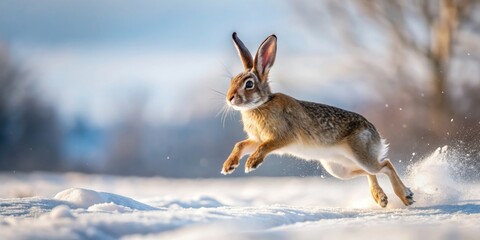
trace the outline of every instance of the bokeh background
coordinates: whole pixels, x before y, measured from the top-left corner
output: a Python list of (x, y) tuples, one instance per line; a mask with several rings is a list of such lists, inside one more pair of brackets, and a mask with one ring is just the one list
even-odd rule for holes
[[(108, 174), (177, 177), (223, 177), (219, 172), (234, 143), (244, 138), (239, 113), (223, 114), (224, 98), (231, 77), (243, 69), (231, 40), (231, 33), (235, 30), (253, 53), (266, 36), (275, 33), (278, 37), (277, 60), (271, 72), (272, 89), (305, 100), (325, 103), (361, 113), (374, 123), (390, 144), (390, 157), (401, 170), (438, 147), (447, 145), (463, 153), (465, 168), (473, 173), (480, 169), (480, 0), (412, 0), (292, 1), (280, 0), (258, 1), (230, 1), (142, 0), (134, 1), (100, 0), (69, 1), (57, 0), (2, 0), (0, 4), (0, 172), (73, 171)], [(326, 175), (318, 163), (271, 156), (254, 174), (260, 176), (295, 176)], [(232, 176), (245, 176), (241, 170)]]

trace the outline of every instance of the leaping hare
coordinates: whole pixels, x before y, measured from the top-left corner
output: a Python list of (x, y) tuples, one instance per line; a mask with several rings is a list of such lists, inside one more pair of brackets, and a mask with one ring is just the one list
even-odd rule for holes
[(390, 160), (384, 158), (388, 150), (388, 146), (380, 136), (373, 124), (359, 114), (323, 104), (301, 101), (281, 93), (272, 93), (268, 83), (268, 74), (275, 61), (277, 45), (277, 39), (275, 35), (271, 35), (262, 42), (253, 60), (249, 51), (234, 32), (232, 36), (236, 48), (244, 66), (244, 71), (231, 79), (231, 83), (226, 98), (228, 105), (241, 112), (243, 125), (248, 138), (235, 144), (232, 152), (223, 165), (222, 174), (231, 174), (239, 164), (239, 160), (245, 155), (250, 154), (245, 165), (245, 172), (247, 173), (259, 167), (268, 154), (286, 154), (309, 160), (318, 160), (331, 175), (341, 179), (347, 179), (362, 175), (368, 176), (371, 193), (376, 203), (382, 207), (386, 207), (388, 200), (386, 195), (378, 183), (376, 174), (382, 173), (387, 175), (397, 196), (408, 206), (414, 203), (413, 194), (402, 182)]

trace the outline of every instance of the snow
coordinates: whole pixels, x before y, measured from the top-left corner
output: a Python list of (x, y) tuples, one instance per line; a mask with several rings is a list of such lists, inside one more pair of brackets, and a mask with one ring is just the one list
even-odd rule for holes
[(379, 179), (390, 201), (387, 209), (381, 209), (372, 202), (366, 179), (362, 178), (346, 181), (329, 178), (260, 178), (256, 177), (238, 178), (224, 177), (216, 179), (180, 179), (121, 177), (73, 173), (59, 174), (40, 173), (26, 174), (0, 174), (0, 239), (219, 239), (352, 239), (375, 239), (380, 237), (388, 239), (476, 239), (480, 233), (480, 183), (458, 179), (458, 161), (462, 159), (457, 155), (451, 154), (446, 147), (437, 149), (434, 153), (410, 167), (405, 180), (415, 193), (416, 203), (411, 207), (404, 207), (393, 193), (386, 177)]
[(61, 200), (71, 203), (75, 205), (80, 208), (89, 208), (97, 206), (102, 210), (105, 206), (107, 210), (112, 208), (111, 204), (121, 207), (126, 207), (131, 209), (144, 210), (155, 210), (155, 208), (139, 202), (127, 197), (121, 196), (116, 194), (101, 192), (97, 192), (92, 190), (77, 188), (72, 188), (62, 191), (55, 195), (54, 199)]

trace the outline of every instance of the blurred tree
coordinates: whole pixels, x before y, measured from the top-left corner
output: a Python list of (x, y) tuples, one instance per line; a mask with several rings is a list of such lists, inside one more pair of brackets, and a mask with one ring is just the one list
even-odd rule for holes
[(0, 170), (32, 171), (33, 170), (62, 170), (62, 165), (60, 159), (60, 144), (61, 133), (56, 116), (52, 108), (43, 103), (34, 93), (25, 75), (11, 59), (5, 46), (0, 45)]
[(128, 97), (126, 103), (121, 104), (123, 117), (122, 116), (122, 121), (113, 128), (110, 133), (110, 139), (108, 140), (107, 161), (103, 171), (109, 173), (124, 175), (146, 175), (151, 172), (147, 170), (152, 166), (147, 166), (145, 163), (145, 157), (148, 153), (145, 142), (145, 125), (143, 116), (147, 97), (145, 94), (135, 92), (134, 94)]
[[(461, 99), (469, 98), (467, 90), (473, 88), (479, 89), (480, 39), (480, 0), (365, 0), (343, 1), (327, 0), (325, 1), (296, 1), (293, 6), (307, 26), (325, 38), (331, 35), (343, 50), (356, 58), (357, 69), (367, 73), (371, 79), (382, 80), (375, 81), (376, 87), (384, 84), (379, 92), (384, 93), (384, 98), (392, 102), (397, 101), (397, 110), (402, 106), (411, 106), (411, 112), (402, 111), (402, 115), (408, 115), (409, 126), (415, 134), (435, 138), (448, 139), (451, 132), (456, 131), (452, 129), (451, 119), (461, 116), (474, 115), (476, 111), (472, 108), (458, 107), (459, 94)], [(462, 134), (471, 130), (471, 128), (465, 128)]]

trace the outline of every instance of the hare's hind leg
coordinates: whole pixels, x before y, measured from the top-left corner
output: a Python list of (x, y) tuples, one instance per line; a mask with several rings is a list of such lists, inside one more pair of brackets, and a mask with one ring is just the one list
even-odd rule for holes
[(370, 139), (357, 135), (349, 139), (349, 144), (353, 154), (353, 160), (364, 170), (370, 174), (374, 175), (378, 173), (383, 173), (388, 176), (395, 193), (407, 207), (408, 206), (414, 203), (413, 194), (410, 189), (405, 186), (401, 180), (389, 159), (380, 160), (385, 145), (380, 141)]
[(372, 196), (377, 204), (384, 208), (387, 206), (388, 202), (388, 198), (386, 194), (385, 194), (383, 190), (378, 183), (376, 175), (367, 174), (368, 181), (369, 183), (370, 189)]
[(412, 191), (404, 185), (397, 173), (393, 165), (390, 161), (389, 159), (385, 159), (380, 163), (382, 167), (380, 171), (381, 172), (387, 175), (389, 178), (395, 193), (402, 201), (406, 206), (408, 206), (414, 203), (413, 196), (414, 195)]
[[(366, 175), (368, 179), (371, 194), (374, 200), (377, 204), (383, 208), (387, 206), (388, 202), (388, 199), (382, 188), (380, 186), (375, 175), (372, 175), (361, 169), (357, 167), (353, 167), (351, 166), (347, 167), (341, 164), (325, 160), (321, 160), (321, 162), (327, 172), (333, 176), (340, 179), (349, 179), (357, 176)], [(342, 158), (338, 157), (337, 160)]]
[[(389, 159), (385, 159), (381, 162), (379, 162), (373, 158), (368, 159), (369, 158), (363, 158), (368, 160), (366, 161), (359, 162), (359, 164), (365, 171), (369, 173), (369, 181), (373, 181), (372, 184), (375, 184), (376, 180), (376, 177), (372, 175), (379, 173), (383, 173), (387, 175), (392, 185), (393, 189), (395, 193), (406, 206), (408, 206), (414, 203), (412, 191), (404, 185), (397, 173), (395, 169)], [(370, 177), (371, 174), (374, 178)]]
[(366, 175), (368, 179), (371, 194), (374, 200), (377, 204), (383, 208), (387, 206), (388, 202), (388, 198), (381, 187), (380, 186), (377, 179), (376, 175), (372, 175), (361, 169), (351, 171), (350, 175), (353, 176)]
[(359, 175), (366, 175), (368, 180), (369, 185), (371, 194), (374, 200), (377, 204), (383, 208), (387, 206), (388, 202), (388, 198), (381, 187), (380, 186), (377, 179), (376, 175), (374, 175), (370, 174), (363, 170), (357, 170), (352, 172), (352, 174)]

